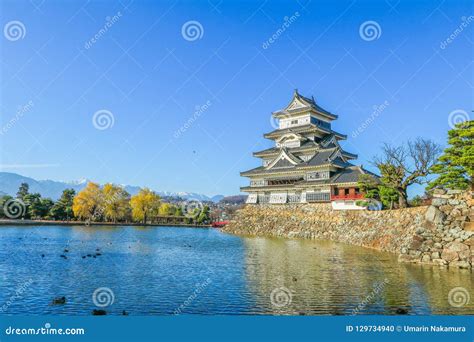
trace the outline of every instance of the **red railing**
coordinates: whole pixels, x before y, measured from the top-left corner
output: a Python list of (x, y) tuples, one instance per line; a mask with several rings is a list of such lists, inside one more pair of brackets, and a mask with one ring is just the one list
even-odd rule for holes
[(365, 197), (361, 194), (350, 194), (344, 195), (346, 194), (342, 194), (338, 195), (331, 195), (331, 200), (355, 200), (362, 199)]
[(217, 228), (221, 228), (225, 226), (229, 221), (227, 220), (225, 221), (220, 221), (214, 222), (212, 223), (212, 227)]

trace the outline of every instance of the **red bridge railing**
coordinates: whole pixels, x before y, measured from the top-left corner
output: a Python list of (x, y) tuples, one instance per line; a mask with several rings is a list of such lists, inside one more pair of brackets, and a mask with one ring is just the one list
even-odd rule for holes
[(362, 199), (364, 198), (363, 194), (349, 194), (347, 195), (343, 194), (341, 195), (331, 195), (331, 200), (357, 200)]

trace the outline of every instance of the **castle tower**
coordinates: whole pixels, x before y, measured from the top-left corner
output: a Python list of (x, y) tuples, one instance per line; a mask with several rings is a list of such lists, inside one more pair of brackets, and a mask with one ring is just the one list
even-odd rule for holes
[(318, 106), (313, 98), (308, 98), (300, 95), (296, 89), (287, 108), (271, 113), (278, 122), (278, 128), (263, 137), (275, 141), (275, 146), (252, 154), (262, 160), (262, 166), (240, 173), (250, 179), (250, 185), (240, 189), (250, 194), (246, 202), (252, 204), (261, 203), (279, 204), (284, 203), (333, 202), (334, 209), (362, 209), (355, 205), (355, 201), (363, 198), (357, 185), (359, 176), (370, 172), (349, 162), (358, 156), (346, 151), (340, 146), (339, 141), (347, 139), (346, 135), (334, 131), (332, 127), (333, 121), (339, 117)]

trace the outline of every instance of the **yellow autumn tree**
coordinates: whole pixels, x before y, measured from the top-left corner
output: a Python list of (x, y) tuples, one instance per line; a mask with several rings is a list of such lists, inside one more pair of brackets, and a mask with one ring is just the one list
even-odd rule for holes
[(130, 196), (128, 192), (119, 186), (108, 183), (104, 185), (102, 190), (103, 196), (103, 213), (106, 220), (114, 222), (121, 221), (125, 220), (129, 215), (130, 211)]
[(160, 204), (160, 197), (154, 192), (147, 188), (145, 188), (140, 190), (138, 194), (131, 197), (130, 203), (132, 210), (132, 216), (135, 221), (146, 223), (148, 218), (158, 215)]
[(162, 216), (171, 216), (175, 215), (177, 210), (176, 206), (173, 205), (169, 203), (164, 203), (160, 205), (159, 210), (159, 215)]
[(74, 197), (72, 209), (73, 209), (74, 215), (80, 219), (92, 220), (100, 218), (102, 209), (101, 207), (103, 202), (102, 192), (99, 185), (90, 181), (83, 190), (82, 190)]

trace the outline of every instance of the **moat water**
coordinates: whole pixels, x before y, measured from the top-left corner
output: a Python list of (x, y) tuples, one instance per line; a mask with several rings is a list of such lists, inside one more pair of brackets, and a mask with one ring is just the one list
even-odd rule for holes
[[(232, 236), (215, 229), (201, 229), (174, 227), (120, 227), (2, 226), (0, 230), (0, 315), (41, 315), (45, 314), (72, 315), (90, 315), (93, 309), (102, 309), (113, 315), (120, 315), (124, 311), (131, 315), (213, 314), (248, 315), (340, 315), (363, 314), (474, 314), (473, 273), (469, 271), (398, 263), (395, 255), (333, 242)], [(65, 304), (52, 304), (53, 299), (65, 296)]]

